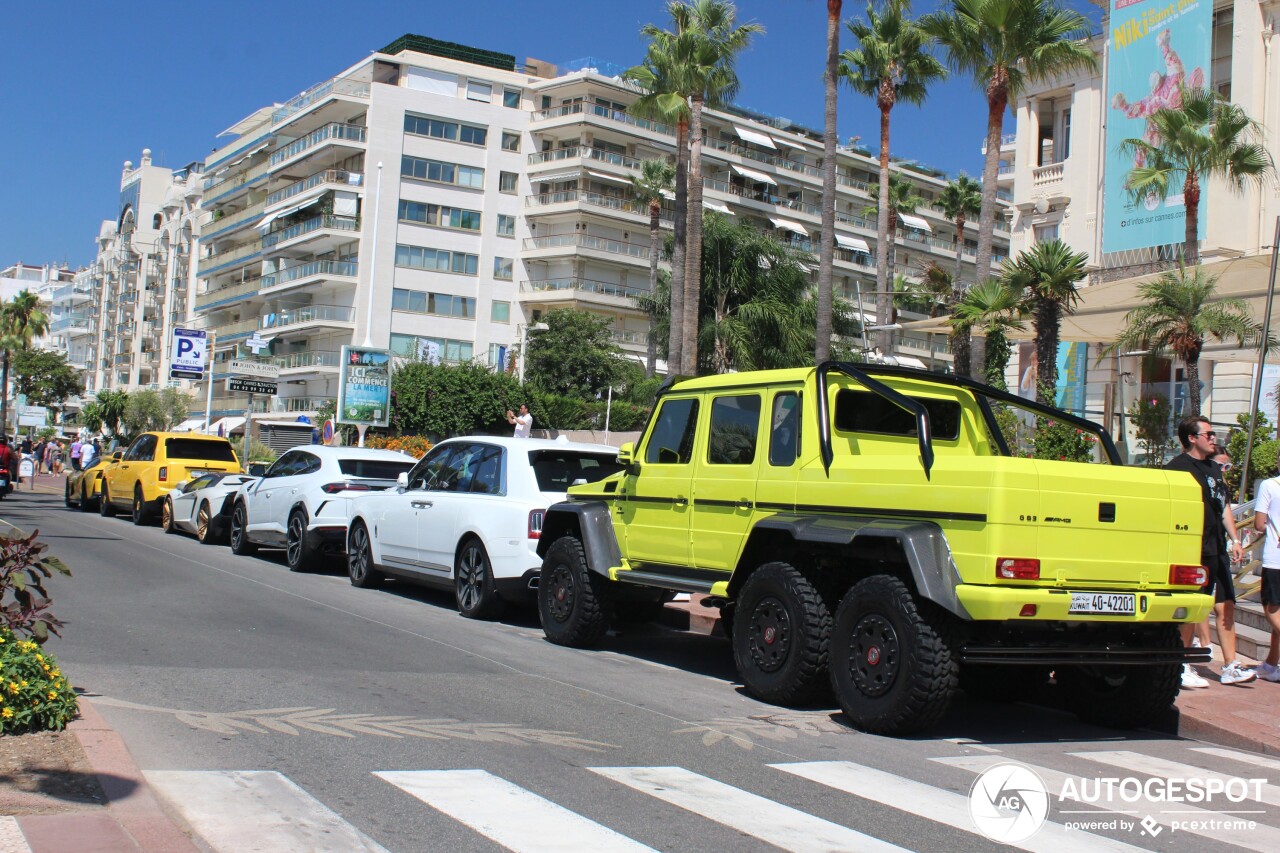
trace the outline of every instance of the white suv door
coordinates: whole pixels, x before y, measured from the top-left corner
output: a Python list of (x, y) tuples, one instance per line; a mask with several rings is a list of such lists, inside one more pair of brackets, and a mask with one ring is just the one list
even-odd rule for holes
[[(275, 461), (258, 481), (249, 488), (246, 501), (248, 517), (247, 522), (248, 530), (252, 532), (271, 531), (283, 531), (283, 521), (275, 522), (273, 511), (273, 499), (281, 489), (287, 487), (292, 475), (302, 469), (307, 462), (301, 450), (290, 450)], [(313, 459), (310, 454), (305, 455)]]
[(430, 503), (421, 511), (418, 538), (418, 546), (424, 561), (451, 576), (454, 568), (455, 552), (462, 533), (474, 519), (472, 514), (494, 509), (481, 496), (497, 492), (502, 478), (502, 448), (481, 443), (459, 443), (443, 468), (444, 476), (429, 482), (426, 500)]

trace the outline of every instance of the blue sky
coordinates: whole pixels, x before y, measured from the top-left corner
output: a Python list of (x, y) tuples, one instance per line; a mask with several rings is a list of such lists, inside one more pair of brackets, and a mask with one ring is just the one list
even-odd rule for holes
[[(215, 135), (261, 106), (286, 100), (408, 32), (557, 63), (588, 57), (628, 67), (643, 57), (642, 24), (666, 21), (663, 0), (555, 0), (469, 0), (463, 3), (406, 2), (344, 3), (316, 0), (303, 4), (230, 0), (208, 6), (150, 2), (77, 3), (10, 3), (1, 62), (10, 122), (0, 137), (0, 158), (10, 164), (0, 214), (0, 267), (16, 262), (85, 264), (91, 260), (99, 222), (114, 216), (123, 161), (138, 162), (143, 148), (151, 147), (155, 164), (175, 168), (201, 158), (219, 143)], [(739, 18), (761, 22), (768, 30), (739, 61), (740, 105), (821, 129), (826, 3), (822, 0), (739, 0)], [(986, 103), (971, 81), (955, 78), (936, 88), (923, 108), (901, 107), (894, 111), (892, 153), (952, 172), (980, 173)], [(875, 150), (879, 121), (872, 102), (845, 90), (840, 95), (839, 130), (842, 142), (857, 134)], [(863, 14), (864, 4), (845, 1), (845, 17)], [(1071, 1), (1096, 21), (1097, 9), (1080, 0)], [(931, 11), (937, 0), (919, 0), (916, 12)], [(852, 42), (845, 30), (841, 49)]]

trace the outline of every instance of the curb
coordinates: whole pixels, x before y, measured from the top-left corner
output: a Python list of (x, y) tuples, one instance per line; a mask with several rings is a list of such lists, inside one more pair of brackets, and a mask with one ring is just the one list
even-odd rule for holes
[(115, 732), (89, 701), (82, 694), (78, 699), (80, 715), (66, 727), (77, 739), (106, 797), (109, 814), (125, 831), (142, 851), (149, 853), (199, 853), (199, 849), (166, 811), (150, 790), (143, 775), (119, 734)]

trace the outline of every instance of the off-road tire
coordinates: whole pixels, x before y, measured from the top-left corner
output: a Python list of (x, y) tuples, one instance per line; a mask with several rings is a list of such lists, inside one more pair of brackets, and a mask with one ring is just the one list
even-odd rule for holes
[(114, 517), (117, 512), (110, 500), (109, 488), (104, 480), (98, 509), (101, 517)]
[(827, 691), (827, 671), (832, 619), (829, 609), (816, 588), (800, 570), (785, 562), (770, 562), (758, 567), (747, 580), (737, 597), (732, 632), (732, 647), (738, 672), (749, 692), (764, 701), (785, 705), (809, 702)]
[(221, 536), (215, 529), (215, 523), (208, 500), (202, 502), (197, 514), (196, 537), (201, 544), (214, 544)]
[(608, 579), (591, 571), (587, 563), (582, 543), (575, 535), (565, 535), (556, 540), (549, 548), (543, 562), (538, 587), (538, 606), (540, 620), (546, 637), (551, 643), (578, 648), (596, 647), (606, 634), (611, 622), (613, 590)]
[(931, 727), (945, 716), (959, 684), (959, 668), (950, 616), (930, 602), (917, 600), (902, 579), (888, 575), (873, 575), (858, 582), (846, 593), (837, 610), (831, 644), (831, 684), (842, 709), (855, 728), (876, 734), (903, 735)]
[(455, 594), (458, 610), (464, 617), (481, 620), (496, 618), (501, 612), (504, 604), (497, 591), (493, 576), (492, 565), (482, 544), (478, 539), (468, 538), (459, 549), (455, 561)]
[(131, 520), (134, 525), (139, 526), (143, 526), (147, 524), (150, 518), (150, 512), (144, 499), (140, 485), (135, 485), (131, 507)]
[(302, 572), (310, 569), (315, 555), (315, 548), (308, 543), (306, 512), (301, 509), (294, 509), (290, 514), (287, 524), (285, 557), (288, 568), (293, 572)]
[(236, 504), (233, 511), (229, 532), (230, 548), (233, 554), (244, 556), (255, 554), (257, 550), (257, 545), (249, 541), (247, 530), (247, 509), (242, 502)]
[[(1067, 666), (1056, 668), (1055, 675), (1059, 690), (1064, 691), (1069, 707), (1084, 721), (1104, 727), (1130, 729), (1151, 724), (1172, 707), (1179, 691), (1182, 668), (1178, 663), (1149, 666), (1119, 666), (1107, 667)], [(1134, 642), (1161, 648), (1182, 648), (1182, 642), (1176, 625), (1168, 625), (1153, 634), (1147, 632)]]
[(161, 516), (161, 527), (164, 533), (169, 534), (173, 534), (177, 532), (174, 522), (172, 501), (166, 498), (162, 505)]
[(373, 559), (371, 543), (368, 530), (364, 523), (357, 521), (351, 527), (348, 539), (347, 552), (347, 573), (352, 586), (364, 589), (376, 588), (382, 585), (385, 576), (377, 570)]

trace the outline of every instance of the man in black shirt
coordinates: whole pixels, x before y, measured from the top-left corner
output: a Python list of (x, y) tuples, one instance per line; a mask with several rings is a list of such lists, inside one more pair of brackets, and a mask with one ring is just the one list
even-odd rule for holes
[[(1191, 415), (1179, 421), (1178, 434), (1184, 453), (1170, 461), (1165, 469), (1189, 472), (1201, 487), (1204, 510), (1201, 562), (1208, 570), (1208, 582), (1202, 590), (1215, 596), (1214, 608), (1219, 643), (1222, 649), (1224, 664), (1220, 680), (1223, 684), (1240, 684), (1255, 680), (1257, 675), (1237, 661), (1234, 613), (1235, 593), (1230, 561), (1242, 559), (1243, 550), (1233, 519), (1227, 488), (1219, 465), (1211, 460), (1216, 448), (1216, 434), (1207, 418)], [(1206, 687), (1205, 681), (1186, 665), (1183, 675), (1183, 687)], [(1195, 626), (1183, 623), (1181, 630), (1184, 644), (1190, 645)], [(1227, 553), (1228, 541), (1231, 553)]]

